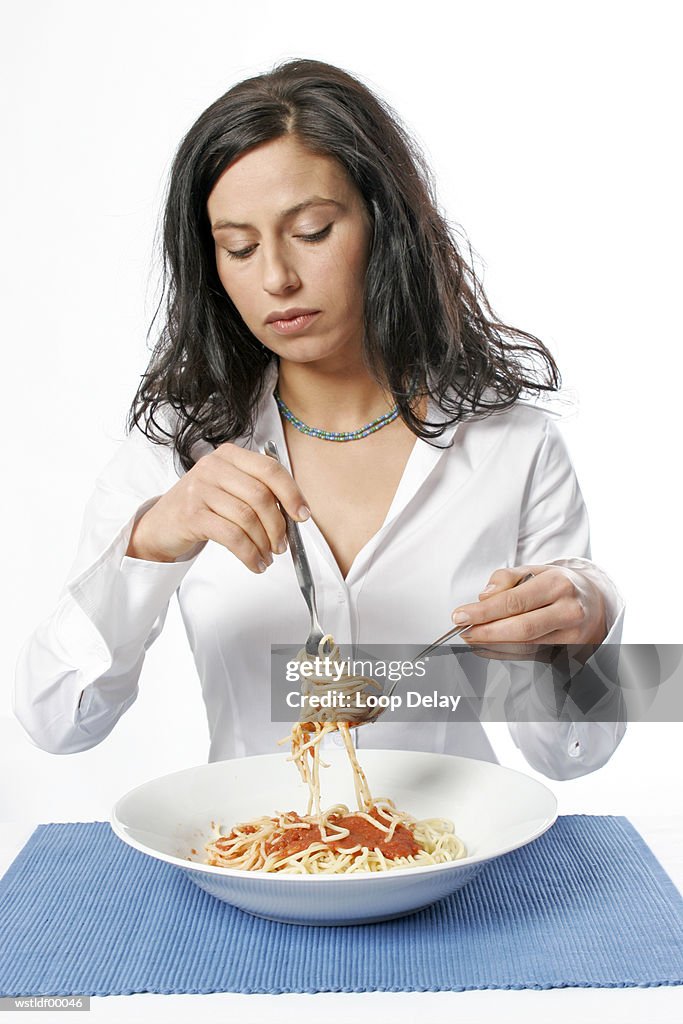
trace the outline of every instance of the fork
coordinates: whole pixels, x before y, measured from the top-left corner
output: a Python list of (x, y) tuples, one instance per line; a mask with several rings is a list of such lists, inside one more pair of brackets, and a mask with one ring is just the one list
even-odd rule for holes
[[(424, 657), (443, 644), (448, 640), (456, 637), (471, 628), (471, 622), (465, 625), (454, 627), (441, 636), (417, 654), (412, 660), (412, 664)], [(363, 725), (374, 723), (386, 708), (378, 708), (378, 710), (363, 720), (358, 722), (354, 727), (359, 727)], [(382, 694), (388, 699), (391, 697), (402, 678), (392, 683), (389, 689)], [(533, 573), (528, 573), (517, 582), (511, 590), (535, 577)]]
[[(451, 629), (444, 634), (417, 654), (413, 660), (413, 663), (418, 660), (426, 656), (449, 639), (454, 638), (460, 635), (471, 627), (471, 622), (462, 626), (457, 626)], [(534, 573), (528, 573), (514, 584), (513, 589), (521, 585), (534, 577)]]
[[(302, 538), (299, 526), (287, 513), (281, 504), (277, 502), (280, 511), (285, 521), (287, 537), (299, 585), (309, 610), (310, 616), (310, 630), (305, 646), (306, 653), (310, 656), (318, 656), (320, 651), (320, 644), (325, 635), (318, 620), (314, 582)], [(282, 465), (276, 443), (272, 440), (267, 440), (264, 447), (264, 453)], [(330, 653), (324, 649), (322, 653)]]

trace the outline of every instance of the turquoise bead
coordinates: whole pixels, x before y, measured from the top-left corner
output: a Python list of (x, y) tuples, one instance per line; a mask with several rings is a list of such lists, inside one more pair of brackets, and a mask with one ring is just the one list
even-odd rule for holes
[(287, 406), (276, 391), (274, 395), (277, 404), (282, 416), (298, 430), (303, 433), (320, 439), (338, 442), (344, 442), (361, 439), (389, 424), (399, 416), (398, 406), (362, 427), (354, 431), (332, 432), (309, 426), (295, 416)]

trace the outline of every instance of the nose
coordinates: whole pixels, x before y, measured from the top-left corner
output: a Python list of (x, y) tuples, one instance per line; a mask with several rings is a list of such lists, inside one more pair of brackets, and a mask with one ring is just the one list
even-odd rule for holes
[(301, 283), (290, 255), (283, 247), (277, 246), (266, 247), (264, 244), (262, 261), (263, 289), (270, 294), (280, 294), (297, 289)]

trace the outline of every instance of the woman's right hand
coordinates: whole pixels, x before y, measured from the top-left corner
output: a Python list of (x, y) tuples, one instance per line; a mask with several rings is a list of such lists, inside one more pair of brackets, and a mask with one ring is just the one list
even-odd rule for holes
[(286, 550), (286, 526), (277, 501), (294, 520), (303, 521), (311, 517), (306, 500), (287, 469), (272, 458), (230, 443), (224, 443), (202, 458), (144, 513), (134, 526), (127, 551), (128, 556), (150, 561), (171, 562), (186, 554), (199, 543), (211, 540), (224, 546), (255, 573), (262, 573), (272, 562), (272, 552), (281, 553)]

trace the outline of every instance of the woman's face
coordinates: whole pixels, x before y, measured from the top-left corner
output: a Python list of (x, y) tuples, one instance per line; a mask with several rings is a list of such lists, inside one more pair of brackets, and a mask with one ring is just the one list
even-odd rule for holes
[[(325, 361), (332, 365), (360, 354), (363, 335), (363, 294), (372, 226), (360, 194), (336, 159), (312, 153), (291, 135), (258, 146), (238, 158), (221, 175), (208, 198), (207, 209), (214, 239), (217, 269), (222, 284), (251, 332), (281, 359), (302, 363)], [(316, 314), (287, 322), (268, 322), (271, 317), (290, 317), (302, 309)]]

